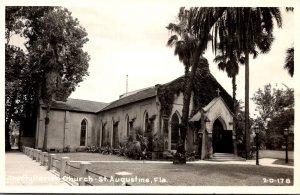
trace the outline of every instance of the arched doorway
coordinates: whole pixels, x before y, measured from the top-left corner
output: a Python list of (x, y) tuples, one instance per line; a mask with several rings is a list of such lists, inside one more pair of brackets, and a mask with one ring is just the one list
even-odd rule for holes
[(213, 125), (213, 136), (212, 134), (213, 140), (212, 138), (213, 146), (213, 152), (216, 153), (221, 152), (222, 148), (222, 144), (221, 142), (222, 138), (223, 126), (220, 120), (218, 119), (216, 119)]
[(233, 153), (233, 148), (232, 131), (230, 130), (223, 129), (227, 127), (224, 125), (223, 124), (219, 118), (217, 119), (216, 119), (213, 125), (212, 139), (213, 149), (213, 153)]
[(171, 150), (176, 150), (177, 145), (179, 137), (179, 117), (176, 113), (172, 115), (171, 122)]

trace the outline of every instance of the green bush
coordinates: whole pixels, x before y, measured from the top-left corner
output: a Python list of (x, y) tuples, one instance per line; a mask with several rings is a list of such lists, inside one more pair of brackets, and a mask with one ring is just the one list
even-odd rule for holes
[(124, 139), (122, 150), (120, 153), (120, 154), (124, 154), (128, 157), (135, 159), (143, 159), (147, 158), (148, 140), (143, 134), (144, 134), (142, 130), (138, 127), (131, 131), (129, 136), (128, 137)]

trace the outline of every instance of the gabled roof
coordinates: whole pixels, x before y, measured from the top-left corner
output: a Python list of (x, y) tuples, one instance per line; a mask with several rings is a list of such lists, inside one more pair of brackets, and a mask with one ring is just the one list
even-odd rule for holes
[[(201, 70), (200, 73), (196, 73), (195, 77), (194, 90), (193, 88), (194, 93), (198, 96), (197, 102), (197, 106), (195, 111), (193, 114), (197, 114), (196, 113), (199, 109), (204, 107), (210, 103), (217, 95), (216, 89), (220, 89), (220, 96), (228, 107), (230, 111), (232, 111), (233, 103), (232, 97), (228, 93), (216, 79), (209, 71), (207, 74), (201, 74)], [(162, 90), (171, 86), (171, 88), (177, 87), (181, 87), (181, 92), (184, 88), (184, 81), (185, 77), (184, 75), (172, 81), (162, 85), (161, 84)]]
[(109, 104), (106, 103), (93, 101), (86, 100), (74, 99), (68, 98), (66, 102), (60, 101), (54, 101), (51, 107), (53, 109), (65, 110), (82, 112), (95, 113), (99, 111)]
[(217, 96), (219, 97), (214, 98), (210, 103), (203, 108), (203, 109), (206, 113), (210, 108), (212, 108), (215, 103), (219, 101), (222, 101), (223, 103), (226, 107), (232, 116), (233, 114), (227, 105), (224, 100), (221, 96)]
[(119, 99), (115, 101), (114, 101), (100, 111), (103, 111), (111, 109), (125, 105), (136, 102), (146, 99), (155, 97), (156, 95), (156, 88), (157, 87), (153, 86), (140, 91), (137, 91), (136, 93), (129, 95), (126, 96)]
[[(221, 96), (214, 98), (209, 104), (202, 108), (204, 112), (206, 112), (210, 110), (215, 104), (216, 102), (221, 101), (222, 101), (225, 106), (231, 115), (233, 116), (233, 114), (227, 105), (224, 100)], [(195, 121), (199, 121), (201, 117), (201, 112), (199, 111), (188, 121), (192, 122)]]

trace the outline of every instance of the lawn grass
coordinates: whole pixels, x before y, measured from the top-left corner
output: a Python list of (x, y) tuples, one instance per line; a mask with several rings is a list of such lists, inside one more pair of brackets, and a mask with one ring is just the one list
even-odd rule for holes
[[(291, 169), (267, 167), (248, 165), (239, 165), (217, 164), (187, 164), (183, 165), (163, 164), (122, 164), (100, 163), (95, 163), (90, 167), (94, 171), (99, 172), (109, 177), (115, 172), (124, 171), (132, 173), (139, 178), (148, 178), (153, 182), (148, 185), (164, 185), (187, 186), (248, 186), (271, 185), (271, 183), (265, 183), (264, 178), (268, 179), (270, 178), (277, 179), (282, 178), (286, 179), (289, 178), (293, 183), (293, 170)], [(155, 178), (162, 178), (166, 180), (166, 182), (155, 182)], [(142, 183), (132, 183), (132, 185), (147, 185)], [(272, 185), (286, 185), (288, 184), (274, 183)]]
[(82, 152), (79, 152), (75, 153), (54, 153), (58, 156), (56, 157), (61, 157), (65, 156), (70, 157), (71, 161), (125, 161), (132, 160), (128, 158), (123, 156), (111, 155), (105, 155), (98, 153), (90, 153)]
[[(285, 156), (286, 154), (284, 150), (260, 150), (259, 153), (260, 158), (268, 158), (281, 159), (285, 159)], [(294, 152), (292, 151), (288, 151), (288, 155), (289, 159), (294, 159)]]
[(276, 162), (275, 160), (273, 164), (283, 165), (294, 166), (294, 160), (293, 159), (289, 159), (288, 163), (285, 162), (285, 159), (277, 159)]
[[(267, 185), (282, 186), (293, 185), (293, 168), (266, 167), (264, 166), (229, 164), (213, 164), (209, 163), (205, 164), (193, 164), (175, 165), (171, 163), (141, 163), (137, 163), (133, 161), (124, 163), (120, 162), (116, 163), (108, 162), (93, 162), (89, 167), (89, 169), (108, 177), (114, 176), (114, 173), (124, 171), (132, 173), (132, 178), (137, 178), (137, 182), (128, 182), (132, 185), (142, 185), (146, 186), (150, 185), (154, 186), (158, 185), (191, 186), (269, 186)], [(83, 160), (87, 161), (130, 161), (130, 159), (113, 155), (105, 155), (93, 153), (62, 153), (57, 156), (69, 156), (72, 161), (79, 161)], [(113, 182), (108, 181), (98, 181), (98, 177), (96, 177), (92, 174), (89, 175), (95, 178), (93, 184), (96, 185), (113, 185)], [(79, 174), (79, 171), (71, 168), (71, 172), (74, 176)], [(71, 164), (79, 167), (79, 162), (72, 162)], [(290, 183), (286, 183), (286, 179), (290, 179)]]

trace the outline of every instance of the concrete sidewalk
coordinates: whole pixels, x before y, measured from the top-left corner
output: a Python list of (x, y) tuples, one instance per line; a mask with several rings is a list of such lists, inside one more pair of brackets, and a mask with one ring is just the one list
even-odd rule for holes
[[(249, 165), (253, 165), (257, 166), (256, 164), (256, 160), (237, 161), (233, 161), (217, 162), (204, 160), (200, 161), (196, 161), (188, 162), (186, 163), (197, 164), (205, 163), (218, 164), (232, 164)], [(284, 165), (274, 164), (275, 161), (279, 159), (267, 158), (262, 158), (260, 159), (259, 160), (259, 166), (277, 167), (284, 168), (293, 169), (294, 167), (295, 166)]]
[(47, 170), (45, 166), (41, 166), (40, 163), (38, 163), (27, 156), (20, 152), (7, 152), (9, 153), (5, 153), (5, 184), (8, 185), (49, 185), (54, 186), (52, 185), (65, 186), (70, 186), (65, 182), (63, 181), (52, 173), (48, 171)]
[[(133, 164), (131, 163), (144, 164), (173, 164), (173, 162), (171, 161), (156, 161), (142, 160), (138, 160), (118, 161), (111, 161), (107, 160), (103, 161), (91, 161), (85, 160), (87, 161), (71, 161), (69, 162), (78, 163), (88, 162), (91, 163), (128, 163)], [(187, 164), (231, 164), (250, 165), (255, 165), (256, 167), (256, 160), (238, 161), (222, 161), (218, 162), (216, 161), (202, 160), (198, 160), (196, 161), (188, 161)], [(294, 167), (295, 166), (284, 165), (272, 164), (278, 159), (268, 158), (261, 158), (263, 159), (259, 159), (259, 165), (262, 166), (276, 167), (293, 169)]]

